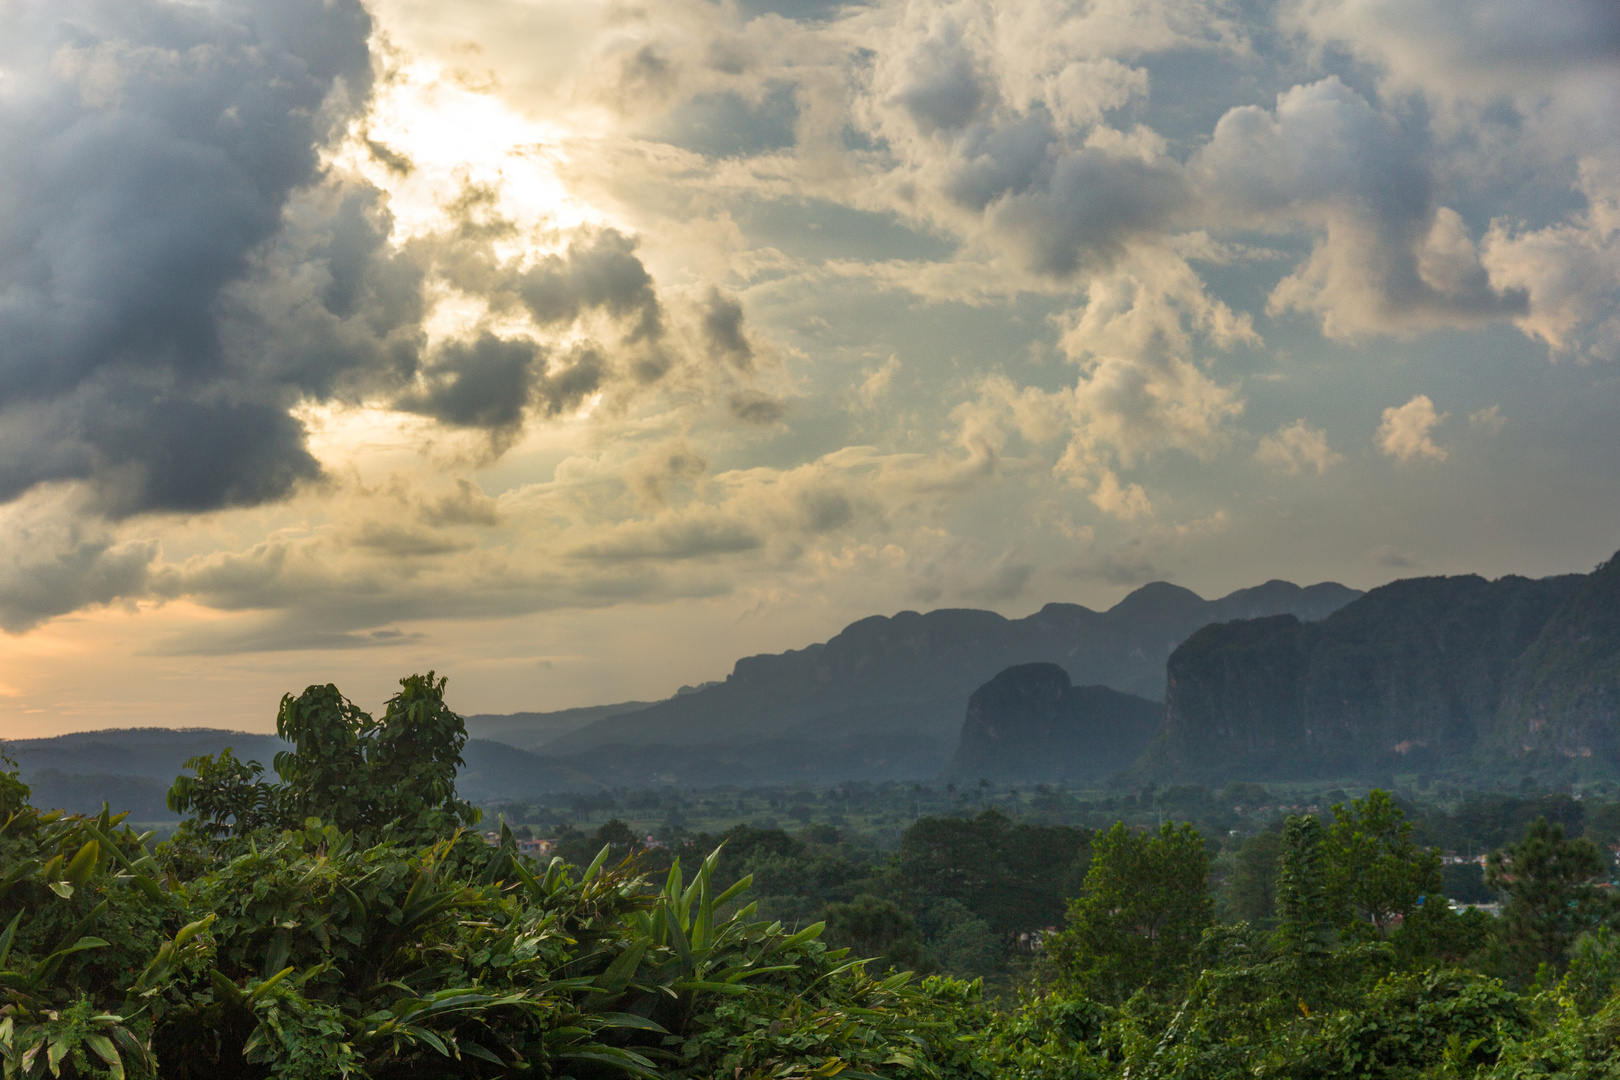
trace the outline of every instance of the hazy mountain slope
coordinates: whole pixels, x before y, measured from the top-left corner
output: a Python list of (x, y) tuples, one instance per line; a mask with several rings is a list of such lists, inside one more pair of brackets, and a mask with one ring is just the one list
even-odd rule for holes
[(942, 775), (957, 780), (987, 779), (1002, 782), (1099, 782), (1132, 765), (1158, 732), (1163, 714), (1162, 704), (1102, 686), (1073, 687), (1063, 668), (1046, 662), (1009, 667), (972, 693), (957, 748)]
[[(36, 806), (98, 812), (104, 799), (117, 809), (130, 809), (137, 820), (167, 820), (174, 816), (165, 808), (166, 793), (187, 759), (231, 747), (238, 758), (258, 761), (270, 775), (273, 756), (287, 745), (274, 736), (210, 729), (123, 729), (17, 741), (6, 745), (18, 762), (20, 776), (33, 787)], [(566, 765), (502, 743), (472, 738), (463, 750), (464, 766), (458, 775), (458, 787), (464, 797), (476, 802), (527, 795), (540, 790), (594, 789), (602, 785)]]
[(598, 781), (564, 764), (506, 744), (483, 739), (469, 739), (463, 750), (464, 765), (457, 777), (458, 794), (475, 803), (485, 803), (529, 795), (539, 791), (562, 790), (595, 790), (602, 786)]
[(1211, 602), (1166, 582), (1144, 586), (1104, 613), (1071, 604), (1050, 604), (1028, 618), (1010, 620), (990, 611), (955, 609), (872, 617), (852, 624), (829, 641), (786, 653), (743, 658), (724, 682), (629, 713), (598, 721), (545, 743), (546, 754), (564, 757), (592, 776), (611, 770), (627, 784), (663, 780), (702, 783), (934, 777), (945, 763), (956, 742), (967, 701), (973, 690), (1007, 667), (1032, 661), (1058, 664), (1078, 684), (1099, 684), (1152, 699), (1162, 695), (1164, 659), (1189, 633), (1212, 621), (1285, 611), (1307, 619), (1323, 617), (1360, 594), (1337, 584), (1300, 587), (1276, 580)]
[(58, 809), (71, 813), (98, 814), (105, 802), (114, 813), (129, 811), (131, 822), (168, 821), (177, 817), (166, 807), (166, 796), (172, 781), (162, 781), (140, 776), (99, 774), (86, 775), (65, 773), (55, 769), (45, 769), (27, 776), (26, 781), (31, 789), (30, 803), (42, 809)]
[(203, 754), (215, 754), (229, 745), (238, 758), (259, 761), (268, 771), (274, 754), (289, 747), (275, 736), (216, 729), (151, 729), (105, 730), (38, 739), (18, 740), (7, 743), (25, 781), (32, 773), (52, 769), (68, 774), (92, 775), (96, 774), (141, 777), (162, 783), (165, 789), (180, 772), (184, 761)]
[(551, 740), (603, 718), (620, 715), (648, 707), (652, 703), (631, 701), (615, 704), (583, 707), (547, 712), (521, 712), (509, 714), (477, 714), (464, 717), (470, 737), (492, 740), (527, 750), (537, 750)]
[(1317, 624), (1303, 624), (1288, 615), (1208, 626), (1192, 636), (1169, 657), (1165, 725), (1139, 768), (1154, 779), (1206, 780), (1378, 775), (1391, 770), (1430, 770), (1467, 761), (1494, 724), (1512, 662), (1534, 642), (1556, 610), (1585, 580), (1574, 575), (1538, 580), (1509, 576), (1492, 582), (1476, 576), (1410, 579), (1375, 589)]

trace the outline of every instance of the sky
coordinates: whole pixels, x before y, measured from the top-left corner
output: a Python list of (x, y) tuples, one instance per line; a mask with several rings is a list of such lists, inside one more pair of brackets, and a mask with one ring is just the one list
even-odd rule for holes
[(1368, 587), (1413, 575), (1586, 572), (1620, 548), (1620, 8), (1610, 0), (890, 0), (845, 4), (808, 0), (0, 0), (0, 739), (153, 724), (270, 730), (281, 694), (328, 681), (373, 708), (405, 673), (437, 669), (460, 712), (508, 712), (658, 697), (726, 673), (738, 656), (803, 647), (866, 615), (969, 605), (1019, 617), (1055, 600), (1105, 608), (1145, 581), (1170, 580), (1210, 597), (1275, 578)]

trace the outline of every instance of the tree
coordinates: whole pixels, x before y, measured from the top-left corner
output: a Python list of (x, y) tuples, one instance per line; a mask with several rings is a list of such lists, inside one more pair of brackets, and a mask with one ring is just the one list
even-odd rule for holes
[(946, 898), (963, 903), (1008, 944), (1019, 935), (1052, 927), (1063, 919), (1067, 899), (1076, 893), (1089, 857), (1090, 832), (1070, 827), (1015, 823), (995, 809), (987, 809), (972, 819), (924, 818), (914, 823), (903, 836), (894, 859), (895, 871), (911, 905), (919, 910)]
[(1342, 920), (1330, 890), (1324, 850), (1325, 838), (1321, 822), (1313, 816), (1292, 816), (1285, 822), (1276, 891), (1276, 903), (1279, 921), (1276, 937), (1281, 952), (1298, 959), (1308, 967), (1326, 956), (1335, 940)]
[(1439, 897), (1443, 891), (1439, 850), (1421, 847), (1413, 841), (1413, 827), (1388, 793), (1374, 788), (1364, 799), (1353, 800), (1348, 809), (1342, 803), (1333, 807), (1335, 821), (1323, 840), (1327, 888), (1334, 903), (1341, 906), (1349, 923), (1370, 926), (1379, 939), (1387, 939), (1391, 931), (1428, 896)]
[(1283, 843), (1282, 832), (1269, 829), (1251, 838), (1237, 851), (1228, 877), (1222, 890), (1226, 917), (1260, 926), (1266, 926), (1273, 922), (1276, 912), (1275, 896), (1276, 882)]
[(193, 830), (210, 841), (229, 834), (239, 838), (264, 827), (279, 825), (285, 817), (282, 794), (276, 786), (262, 782), (263, 766), (257, 762), (236, 759), (228, 746), (215, 758), (211, 755), (192, 757), (182, 767), (193, 770), (194, 776), (178, 776), (167, 795), (167, 806), (175, 813), (191, 812)]
[(969, 979), (996, 971), (1003, 965), (1003, 944), (986, 921), (974, 915), (972, 911), (958, 901), (947, 899), (934, 904), (926, 913), (923, 923), (927, 931), (928, 953), (942, 971), (953, 976)]
[(274, 765), (280, 784), (261, 782), (262, 765), (235, 759), (230, 750), (186, 762), (195, 775), (177, 779), (169, 793), (168, 806), (177, 813), (191, 812), (187, 832), (212, 842), (225, 835), (243, 836), (260, 828), (295, 829), (311, 817), (371, 841), (387, 830), (409, 841), (429, 842), (479, 820), (479, 811), (455, 795), (455, 777), (467, 737), (464, 721), (443, 702), (447, 680), (431, 673), (401, 679), (401, 690), (389, 699), (380, 722), (358, 708), (332, 685), (310, 686), (300, 696), (284, 695), (277, 717), (277, 733), (294, 748), (276, 755)]
[(849, 947), (856, 958), (878, 958), (890, 968), (916, 970), (924, 966), (922, 943), (915, 920), (891, 900), (864, 894), (847, 903), (832, 903), (826, 909), (826, 938), (829, 943)]
[(331, 685), (309, 687), (300, 697), (284, 696), (277, 721), (277, 733), (296, 748), (276, 755), (275, 770), (289, 790), (290, 810), (295, 822), (313, 815), (344, 830), (400, 827), (423, 839), (447, 833), (459, 825), (476, 823), (480, 816), (469, 804), (456, 798), (455, 777), (467, 737), (464, 721), (446, 706), (443, 695), (447, 680), (430, 673), (401, 679), (401, 690), (389, 699), (380, 723), (354, 706)]
[(1521, 976), (1531, 974), (1541, 963), (1555, 969), (1561, 965), (1567, 948), (1580, 933), (1596, 925), (1603, 903), (1595, 884), (1607, 871), (1596, 846), (1584, 838), (1566, 839), (1563, 826), (1538, 817), (1518, 843), (1492, 853), (1487, 860), (1486, 877), (1488, 886), (1507, 893), (1502, 925), (1508, 950), (1518, 964)]
[(1052, 952), (1066, 980), (1103, 1002), (1121, 1003), (1142, 987), (1162, 997), (1179, 989), (1203, 931), (1211, 924), (1214, 904), (1207, 891), (1209, 860), (1202, 838), (1190, 824), (1162, 826), (1158, 834), (1138, 833), (1118, 822), (1094, 844), (1092, 863), (1079, 898), (1069, 905), (1068, 926), (1053, 942)]

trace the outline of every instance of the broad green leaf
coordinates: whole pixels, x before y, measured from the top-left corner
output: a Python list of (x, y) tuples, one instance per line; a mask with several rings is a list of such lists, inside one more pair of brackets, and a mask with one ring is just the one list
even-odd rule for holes
[(67, 865), (64, 874), (66, 881), (74, 887), (82, 886), (89, 878), (99, 861), (101, 847), (97, 840), (92, 838), (85, 843)]

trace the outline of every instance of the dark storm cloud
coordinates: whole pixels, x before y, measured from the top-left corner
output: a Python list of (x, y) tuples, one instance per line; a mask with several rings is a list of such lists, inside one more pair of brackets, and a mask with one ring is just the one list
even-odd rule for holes
[(487, 332), (470, 342), (450, 342), (439, 350), (422, 371), (424, 386), (407, 391), (394, 402), (398, 408), (428, 416), (452, 426), (510, 434), (521, 425), (532, 402), (548, 416), (576, 408), (602, 385), (607, 373), (606, 363), (598, 349), (581, 345), (553, 362), (545, 349), (530, 339), (503, 339)]
[(86, 535), (79, 527), (47, 530), (58, 535), (39, 535), (26, 528), (10, 539), (9, 551), (0, 548), (0, 629), (19, 634), (52, 617), (145, 591), (158, 546), (152, 542), (116, 545), (104, 536)]
[(424, 283), (431, 274), (551, 328), (601, 312), (622, 325), (628, 373), (646, 383), (672, 364), (660, 349), (664, 313), (632, 239), (609, 228), (582, 233), (564, 250), (524, 267), (500, 263), (490, 248), (498, 228), (477, 229), (478, 193), (469, 193), (460, 238), (389, 245), (394, 224), (379, 190), (324, 174), (317, 152), (366, 107), (371, 91), (370, 18), (359, 0), (227, 0), (209, 5), (85, 0), (30, 2), (0, 6), (0, 444), (0, 504), (50, 482), (84, 481), (95, 495), (89, 507), (112, 517), (154, 511), (198, 512), (279, 499), (321, 471), (290, 408), (302, 401), (398, 399), (403, 406), (451, 425), (511, 435), (532, 405), (549, 415), (576, 407), (606, 381), (610, 368), (596, 346), (549, 359), (535, 343), (484, 336), (424, 354)]
[(740, 370), (747, 370), (752, 367), (753, 349), (744, 331), (744, 316), (741, 307), (736, 301), (725, 296), (717, 289), (711, 289), (702, 321), (703, 334), (711, 355), (728, 361)]
[(786, 414), (786, 406), (783, 402), (757, 390), (742, 390), (733, 394), (728, 401), (729, 408), (734, 417), (749, 423), (760, 424), (774, 423)]
[[(0, 440), (7, 452), (0, 473), (0, 501), (50, 480), (96, 480), (110, 512), (205, 509), (278, 497), (315, 469), (297, 424), (285, 414), (293, 389), (232, 368), (221, 323), (227, 293), (281, 228), (288, 196), (318, 176), (317, 146), (370, 94), (369, 17), (358, 0), (245, 0), (201, 6), (134, 0), (20, 3), (0, 8), (0, 67), (7, 73), (0, 108)], [(331, 300), (345, 304), (343, 283), (359, 271), (335, 258)]]
[(454, 426), (492, 429), (513, 429), (521, 423), (528, 398), (532, 376), (540, 352), (538, 344), (527, 339), (507, 340), (486, 333), (470, 343), (452, 342), (445, 346), (424, 372), (428, 389), (408, 394), (395, 403), (400, 407), (429, 416)]
[(1179, 167), (1170, 159), (1145, 160), (1140, 156), (1091, 147), (1069, 148), (1061, 138), (1046, 110), (1038, 109), (1028, 115), (994, 126), (982, 125), (966, 132), (956, 145), (943, 191), (959, 207), (981, 213), (994, 233), (1017, 247), (1025, 262), (1035, 271), (1060, 278), (1114, 261), (1130, 238), (1165, 228), (1177, 212), (1190, 204), (1192, 193)]
[(657, 339), (662, 333), (662, 314), (651, 277), (635, 253), (636, 241), (614, 230), (605, 228), (598, 233), (572, 242), (563, 254), (547, 256), (523, 273), (516, 283), (517, 292), (537, 324), (546, 325), (569, 322), (588, 309), (597, 308), (633, 323), (632, 341)]

